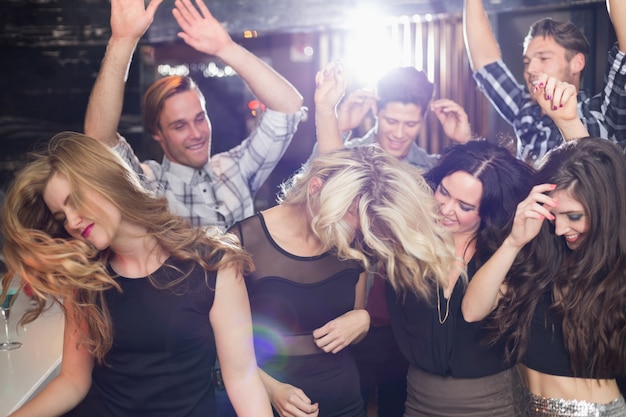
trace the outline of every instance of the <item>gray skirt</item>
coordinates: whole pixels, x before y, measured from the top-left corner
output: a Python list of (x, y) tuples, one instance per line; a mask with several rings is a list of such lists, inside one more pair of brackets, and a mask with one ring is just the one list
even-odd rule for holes
[(524, 417), (528, 415), (525, 398), (525, 390), (516, 367), (490, 376), (476, 378), (461, 378), (443, 377), (431, 374), (411, 366), (407, 375), (407, 397), (404, 417)]

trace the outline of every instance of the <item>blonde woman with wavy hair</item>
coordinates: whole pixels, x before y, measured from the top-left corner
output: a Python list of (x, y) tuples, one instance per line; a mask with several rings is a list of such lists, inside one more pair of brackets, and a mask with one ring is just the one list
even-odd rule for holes
[[(437, 204), (428, 185), (417, 168), (405, 164), (374, 146), (355, 149), (343, 149), (320, 156), (306, 169), (297, 174), (287, 183), (282, 186), (283, 193), (279, 200), (282, 205), (298, 206), (303, 203), (311, 220), (311, 227), (325, 250), (335, 249), (340, 259), (354, 259), (363, 263), (368, 269), (379, 270), (381, 266), (386, 270), (389, 281), (394, 289), (413, 292), (420, 296), (429, 296), (429, 282), (444, 280), (456, 258), (450, 249), (451, 241), (438, 223)], [(347, 211), (361, 225), (355, 230), (343, 217)], [(312, 194), (308, 184), (314, 184), (320, 191)]]
[(5, 259), (9, 271), (2, 285), (19, 277), (31, 286), (38, 299), (39, 307), (23, 318), (22, 324), (37, 319), (49, 298), (61, 304), (66, 320), (61, 373), (40, 393), (11, 416), (60, 415), (80, 404), (81, 412), (91, 416), (132, 416), (142, 413), (154, 416), (205, 416), (215, 414), (214, 395), (210, 377), (217, 351), (220, 355), (226, 388), (239, 415), (271, 415), (271, 409), (256, 367), (253, 349), (250, 311), (242, 274), (250, 271), (252, 264), (234, 237), (194, 227), (168, 211), (167, 201), (141, 188), (137, 178), (110, 148), (94, 139), (78, 133), (66, 132), (52, 138), (44, 150), (33, 155), (31, 160), (17, 175), (6, 196), (2, 213)]
[(378, 147), (342, 149), (334, 107), (345, 90), (345, 83), (335, 62), (316, 74), (315, 112), (319, 151), (323, 154), (306, 165), (282, 186), (277, 205), (235, 224), (230, 231), (238, 236), (243, 247), (251, 256), (255, 267), (253, 272), (245, 274), (254, 325), (255, 352), (265, 386), (277, 414), (283, 416), (365, 417), (365, 409), (360, 390), (359, 374), (350, 349), (344, 348), (361, 340), (369, 330), (370, 318), (365, 308), (365, 291), (367, 272), (385, 270), (393, 286), (421, 297), (428, 297), (428, 288), (445, 280), (451, 267), (460, 272), (452, 243), (437, 223), (436, 206), (431, 190), (415, 169), (408, 168)]
[(245, 274), (252, 310), (257, 360), (273, 404), (281, 416), (298, 414), (332, 416), (365, 416), (357, 368), (347, 346), (360, 340), (369, 329), (369, 316), (365, 308), (365, 271), (385, 270), (392, 287), (427, 298), (436, 282), (444, 282), (450, 270), (457, 262), (452, 242), (438, 225), (437, 207), (431, 190), (416, 169), (409, 168), (376, 146), (335, 151), (319, 156), (284, 184), (278, 205), (240, 222), (231, 229), (240, 239), (243, 246), (252, 257), (255, 267), (253, 272)]

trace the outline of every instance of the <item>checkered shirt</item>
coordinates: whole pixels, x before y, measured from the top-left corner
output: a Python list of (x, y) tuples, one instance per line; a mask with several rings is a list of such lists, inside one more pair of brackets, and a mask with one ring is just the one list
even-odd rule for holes
[(306, 107), (296, 113), (289, 115), (267, 109), (255, 130), (239, 145), (227, 151), (212, 156), (204, 167), (200, 170), (175, 163), (164, 157), (162, 163), (152, 160), (144, 161), (154, 173), (157, 182), (151, 184), (146, 178), (139, 161), (127, 141), (122, 137), (114, 149), (141, 177), (147, 187), (155, 189), (167, 197), (171, 210), (197, 226), (217, 226), (224, 231), (236, 222), (254, 214), (254, 196), (263, 184), (284, 154), (297, 128), (298, 123), (306, 116)]
[[(540, 106), (533, 101), (525, 86), (518, 83), (504, 63), (500, 60), (484, 67), (473, 74), (478, 86), (503, 118), (512, 125), (518, 139), (518, 157), (536, 166), (548, 151), (562, 143), (562, 136), (549, 116), (542, 115)], [(607, 70), (604, 77), (605, 85), (602, 92), (590, 98), (581, 90), (578, 95), (578, 114), (591, 136), (607, 138), (626, 149), (626, 53), (619, 51), (616, 43), (609, 52)]]

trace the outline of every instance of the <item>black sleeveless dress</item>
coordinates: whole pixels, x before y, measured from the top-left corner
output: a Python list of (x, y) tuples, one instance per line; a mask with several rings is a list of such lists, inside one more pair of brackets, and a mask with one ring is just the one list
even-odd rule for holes
[(336, 354), (325, 353), (315, 345), (312, 334), (314, 330), (354, 308), (355, 296), (355, 286), (363, 269), (357, 261), (341, 261), (330, 252), (314, 257), (301, 257), (288, 253), (277, 245), (268, 232), (261, 213), (235, 224), (230, 231), (240, 236), (243, 247), (252, 255), (256, 270), (246, 277), (254, 328), (255, 349), (258, 363), (263, 370), (279, 381), (290, 384), (303, 390), (313, 403), (319, 403), (320, 417), (350, 416), (364, 416), (364, 407), (360, 392), (358, 371), (348, 348)]
[(112, 288), (104, 293), (113, 324), (113, 345), (102, 365), (95, 364), (92, 373), (92, 386), (87, 396), (77, 408), (79, 415), (94, 417), (141, 417), (208, 417), (216, 415), (214, 394), (211, 373), (216, 357), (216, 350), (213, 332), (209, 320), (209, 312), (213, 304), (216, 272), (207, 273), (200, 266), (190, 261), (184, 262), (168, 260), (178, 271), (163, 266), (152, 275), (159, 283), (168, 282), (179, 277), (181, 272), (193, 271), (181, 284), (169, 289), (158, 289), (146, 278), (132, 279), (121, 277), (115, 279), (122, 289), (121, 293)]

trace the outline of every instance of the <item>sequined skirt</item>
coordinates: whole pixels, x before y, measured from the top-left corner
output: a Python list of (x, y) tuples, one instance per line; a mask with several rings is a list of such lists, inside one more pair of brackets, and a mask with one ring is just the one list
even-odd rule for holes
[(527, 391), (526, 395), (529, 406), (529, 412), (531, 417), (626, 417), (626, 403), (623, 396), (609, 403), (605, 404), (593, 403), (580, 400), (567, 400), (555, 398), (546, 398), (531, 393)]

